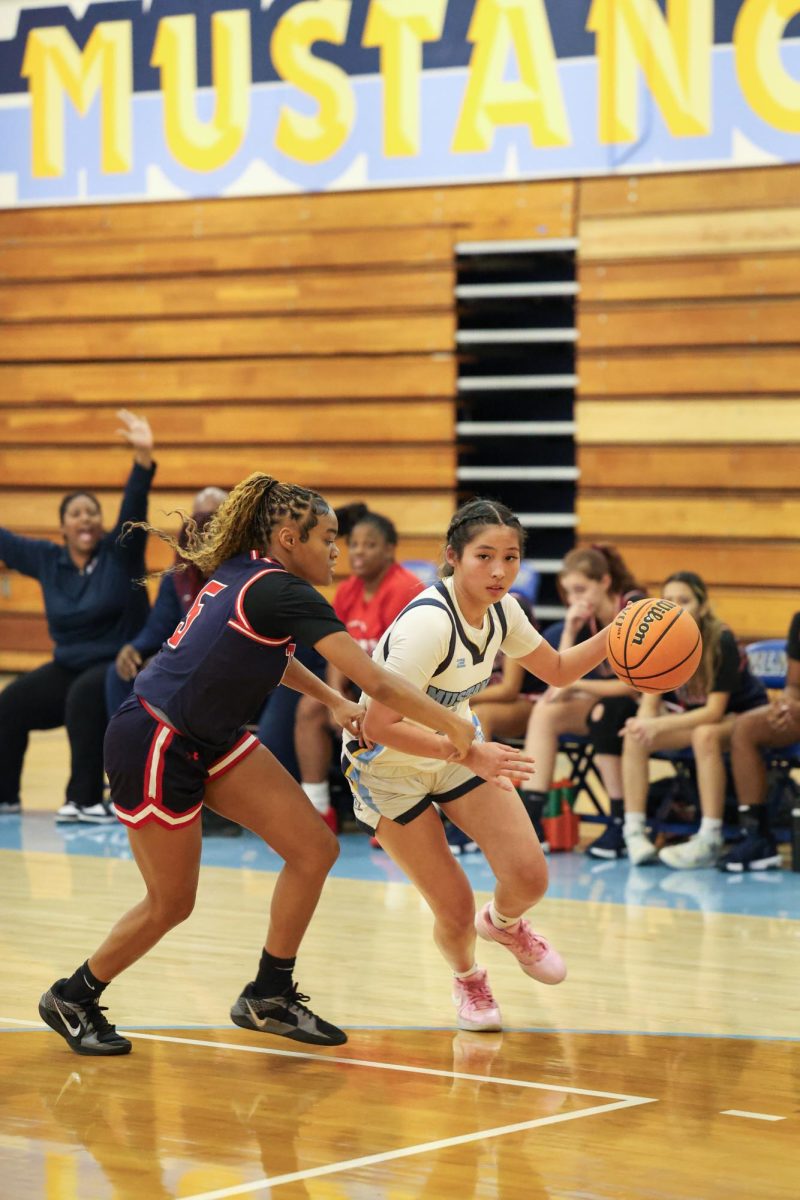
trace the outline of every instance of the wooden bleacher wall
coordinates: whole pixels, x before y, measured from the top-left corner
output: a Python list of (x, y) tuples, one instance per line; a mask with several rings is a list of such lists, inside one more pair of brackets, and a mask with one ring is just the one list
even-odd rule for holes
[[(114, 433), (118, 406), (146, 413), (155, 429), (159, 465), (150, 511), (153, 522), (178, 527), (164, 512), (189, 505), (193, 491), (207, 484), (232, 485), (255, 468), (318, 488), (335, 504), (361, 498), (395, 520), (401, 536), (400, 557), (438, 558), (456, 494), (454, 244), (465, 239), (573, 235), (576, 187), (568, 181), (530, 184), (90, 207), (0, 211), (0, 523), (24, 534), (57, 538), (57, 503), (64, 492), (82, 485), (99, 493), (107, 520), (113, 519), (131, 457)], [(11, 572), (0, 575), (0, 671), (26, 670), (47, 659), (50, 651), (38, 584)], [(170, 551), (153, 539), (150, 565), (167, 565)]]
[[(579, 540), (618, 542), (640, 579), (654, 590), (672, 569), (697, 569), (708, 579), (717, 609), (740, 637), (782, 636), (798, 603), (800, 572), (800, 347), (800, 167), (776, 167), (741, 171), (175, 203), (0, 211), (0, 523), (32, 535), (57, 537), (57, 503), (62, 492), (82, 485), (97, 491), (112, 518), (130, 458), (114, 436), (119, 405), (148, 413), (157, 435), (159, 468), (150, 516), (171, 525), (163, 512), (188, 505), (193, 491), (209, 482), (229, 486), (257, 467), (320, 489), (337, 504), (360, 497), (395, 520), (401, 533), (400, 557), (436, 558), (456, 493), (454, 245), (459, 240), (578, 236), (579, 240)], [(46, 659), (49, 647), (37, 583), (10, 573), (0, 576), (0, 670), (24, 670)], [(160, 566), (169, 552), (155, 541), (150, 562)]]
[(617, 541), (642, 581), (656, 590), (667, 573), (677, 569), (697, 570), (709, 583), (715, 607), (739, 637), (785, 636), (791, 616), (800, 604), (800, 168), (792, 167), (584, 180), (579, 187), (580, 289), (579, 530), (582, 541)]

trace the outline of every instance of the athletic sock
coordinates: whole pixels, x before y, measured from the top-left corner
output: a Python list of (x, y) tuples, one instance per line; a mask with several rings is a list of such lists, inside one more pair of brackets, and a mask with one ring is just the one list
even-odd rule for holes
[(618, 824), (622, 824), (625, 816), (624, 803), (624, 799), (614, 799), (610, 798), (610, 815), (613, 823)]
[(453, 972), (455, 977), (460, 980), (464, 980), (469, 978), (481, 970), (481, 969), (476, 962), (471, 968), (464, 972)]
[(770, 831), (769, 828), (767, 805), (763, 803), (739, 807), (739, 815), (740, 823), (747, 825), (754, 826), (760, 835), (764, 836), (768, 836)]
[(98, 999), (109, 983), (99, 980), (90, 970), (87, 959), (59, 989), (60, 996), (67, 1001), (80, 1004), (93, 999)]
[(267, 998), (279, 995), (286, 991), (291, 985), (296, 958), (279, 958), (263, 950), (261, 956), (258, 972), (254, 982), (254, 990), (256, 995)]
[(646, 818), (644, 813), (634, 812), (626, 812), (624, 816), (624, 833), (627, 834), (639, 832), (643, 833), (645, 829)]
[(544, 814), (544, 809), (547, 798), (547, 794), (543, 792), (531, 790), (522, 792), (521, 797), (526, 810), (531, 820), (535, 825), (540, 823)]
[(492, 923), (497, 929), (506, 930), (512, 928), (519, 922), (520, 917), (508, 917), (498, 912), (495, 905), (494, 900), (489, 905), (489, 916)]
[(330, 787), (329, 781), (325, 780), (321, 782), (302, 782), (301, 786), (304, 792), (309, 799), (316, 810), (321, 813), (326, 813), (331, 806)]
[(717, 841), (721, 840), (722, 823), (722, 819), (703, 817), (701, 823), (697, 836), (707, 840)]

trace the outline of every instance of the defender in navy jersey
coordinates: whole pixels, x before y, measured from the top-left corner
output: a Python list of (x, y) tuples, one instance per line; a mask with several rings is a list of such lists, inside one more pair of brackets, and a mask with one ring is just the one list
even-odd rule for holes
[[(350, 637), (328, 603), (311, 585), (329, 584), (337, 556), (335, 513), (320, 495), (255, 472), (236, 487), (203, 531), (193, 532), (180, 554), (208, 579), (187, 615), (137, 680), (135, 692), (110, 721), (105, 746), (113, 809), (128, 829), (133, 854), (146, 885), (146, 897), (119, 921), (101, 946), (71, 977), (59, 980), (40, 998), (39, 1015), (81, 1055), (125, 1055), (132, 1046), (105, 1018), (98, 999), (109, 982), (149, 950), (192, 910), (199, 872), (202, 804), (260, 835), (285, 861), (274, 890), (268, 932), (257, 973), (233, 1005), (230, 1018), (239, 1026), (304, 1042), (335, 1046), (347, 1040), (344, 1031), (314, 1015), (292, 980), (296, 954), (339, 845), (293, 778), (243, 726), (257, 715), (270, 691), (281, 682), (326, 704), (337, 722), (358, 738), (362, 711), (293, 659), (295, 640), (304, 641), (379, 702), (437, 732), (446, 758), (465, 757), (475, 734), (472, 724), (373, 662)], [(159, 534), (176, 549), (175, 539)]]
[[(543, 896), (547, 882), (546, 864), (535, 830), (508, 777), (529, 778), (533, 761), (507, 746), (476, 739), (463, 762), (449, 762), (440, 739), (389, 709), (368, 691), (364, 730), (369, 746), (345, 734), (343, 764), (352, 789), (356, 815), (415, 884), (434, 913), (434, 939), (453, 972), (453, 994), (459, 1028), (478, 1031), (501, 1028), (501, 1016), (485, 971), (475, 963), (476, 936), (505, 945), (528, 975), (547, 984), (559, 983), (567, 973), (561, 958), (545, 939), (534, 932), (522, 914)], [(501, 650), (539, 678), (556, 686), (570, 685), (605, 658), (605, 630), (561, 653), (544, 641), (509, 592), (519, 570), (524, 534), (519, 521), (504, 505), (480, 499), (467, 502), (454, 516), (447, 534), (445, 579), (410, 602), (389, 627), (373, 657), (435, 700), (444, 710), (470, 716), (470, 699), (479, 696), (490, 680), (495, 656)], [(483, 850), (497, 880), (493, 901), (476, 914), (473, 892), (465, 873), (452, 856), (434, 803), (445, 808), (449, 818)]]

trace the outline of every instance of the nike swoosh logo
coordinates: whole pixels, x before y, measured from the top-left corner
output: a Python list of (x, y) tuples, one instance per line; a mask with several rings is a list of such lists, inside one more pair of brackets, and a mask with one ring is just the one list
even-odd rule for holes
[(245, 999), (246, 1006), (253, 1021), (259, 1029), (265, 1029), (268, 1025), (272, 1027), (275, 1032), (292, 1031), (295, 1027), (289, 1024), (268, 1017), (262, 1018), (257, 1015), (249, 1001)]
[(82, 972), (82, 977), (88, 988), (92, 991), (96, 990), (94, 986), (90, 983), (88, 979), (86, 978), (85, 973)]
[(81, 1027), (79, 1023), (74, 1029), (56, 1003), (56, 1010), (66, 1028), (73, 1037), (78, 1037), (81, 1032)]

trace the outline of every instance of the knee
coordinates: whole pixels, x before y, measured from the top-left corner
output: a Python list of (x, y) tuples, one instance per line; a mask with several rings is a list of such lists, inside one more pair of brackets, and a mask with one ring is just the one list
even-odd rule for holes
[(169, 895), (150, 895), (150, 903), (153, 919), (162, 932), (166, 932), (187, 920), (193, 911), (195, 904), (196, 893), (192, 891)]
[(692, 732), (692, 749), (696, 758), (706, 758), (721, 755), (721, 727), (714, 725), (702, 725), (695, 728)]
[(302, 862), (297, 865), (305, 868), (312, 877), (326, 876), (338, 859), (340, 852), (340, 845), (338, 839), (320, 818), (319, 827), (311, 844), (306, 844), (307, 853), (303, 855)]

